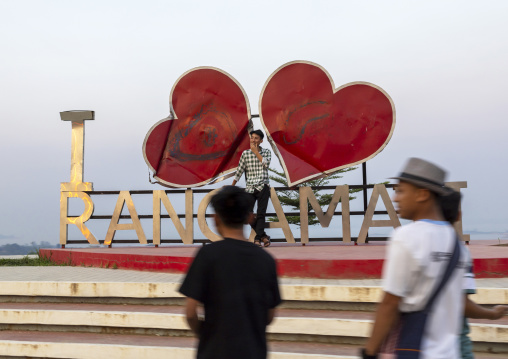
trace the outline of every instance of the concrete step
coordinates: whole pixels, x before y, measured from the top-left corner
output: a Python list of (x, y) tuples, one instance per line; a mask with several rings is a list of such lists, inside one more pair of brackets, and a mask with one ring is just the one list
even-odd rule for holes
[[(12, 357), (84, 359), (109, 358), (136, 359), (140, 358), (163, 359), (195, 359), (195, 348), (198, 342), (194, 338), (149, 336), (141, 335), (124, 335), (81, 333), (54, 333), (23, 331), (0, 331), (0, 357)], [(350, 359), (357, 358), (361, 346), (353, 345), (317, 343), (294, 343), (271, 341), (268, 343), (269, 351), (268, 359)], [(497, 359), (506, 358), (506, 354), (484, 353), (475, 353), (475, 359)]]
[[(148, 283), (132, 282), (82, 282), (76, 281), (68, 282), (26, 281), (0, 281), (0, 296), (42, 296), (95, 298), (99, 297), (124, 298), (183, 298), (178, 291), (181, 282)], [(342, 302), (377, 303), (381, 299), (382, 287), (365, 287), (361, 281), (355, 285), (317, 284), (307, 284), (302, 279), (300, 284), (281, 284), (281, 294), (284, 300), (293, 301)], [(479, 287), (475, 295), (470, 297), (479, 304), (508, 304), (508, 288), (483, 288)]]
[[(181, 275), (92, 268), (66, 267), (3, 267), (0, 274), (0, 356), (74, 358), (88, 357), (101, 358), (110, 349), (112, 358), (149, 357), (182, 358), (193, 357), (194, 341), (183, 317), (183, 298), (177, 291), (182, 279)], [(382, 294), (379, 280), (332, 280), (283, 278), (280, 282), (284, 301), (273, 324), (267, 328), (272, 352), (271, 358), (353, 358), (369, 333), (375, 307)], [(485, 353), (477, 353), (476, 358), (499, 358), (507, 355), (488, 356), (485, 352), (499, 351), (508, 352), (508, 322), (504, 319), (500, 321), (472, 321), (472, 337), (476, 349)], [(478, 292), (472, 299), (481, 304), (508, 304), (508, 279), (477, 280)], [(40, 354), (33, 348), (41, 348)], [(96, 338), (106, 338), (105, 342)]]
[[(21, 328), (25, 326), (33, 330), (44, 330), (43, 326), (61, 327), (65, 330), (97, 331), (96, 327), (113, 328), (133, 328), (151, 330), (159, 329), (162, 335), (167, 331), (184, 331), (179, 336), (190, 335), (182, 307), (176, 306), (124, 305), (59, 303), (0, 303), (0, 324), (9, 328)], [(320, 310), (279, 309), (275, 320), (267, 329), (268, 333), (285, 335), (283, 340), (294, 341), (301, 340), (303, 336), (307, 336), (306, 341), (325, 341), (324, 337), (332, 337), (325, 340), (331, 342), (344, 341), (342, 337), (353, 338), (367, 338), (370, 333), (374, 312)], [(508, 343), (508, 318), (504, 318), (498, 321), (491, 321), (475, 320), (471, 321), (471, 338), (474, 342), (497, 343)]]
[[(0, 296), (38, 296), (100, 298), (149, 298), (154, 299), (183, 298), (177, 291), (184, 276), (178, 274), (142, 272), (134, 271), (93, 268), (71, 267), (2, 267), (0, 274)], [(344, 280), (280, 278), (282, 297), (287, 301), (337, 302), (370, 303), (378, 303), (382, 296), (381, 280)], [(472, 296), (473, 300), (480, 304), (508, 304), (508, 278), (477, 280), (478, 293)]]
[[(21, 331), (0, 331), (0, 356), (25, 357), (60, 358), (92, 359), (101, 358), (108, 358), (137, 359), (141, 358), (162, 359), (195, 359), (195, 349), (197, 342), (195, 338), (164, 337), (137, 335), (122, 335), (83, 333), (56, 333)], [(269, 359), (346, 359), (357, 358), (359, 347), (351, 345), (269, 342)]]

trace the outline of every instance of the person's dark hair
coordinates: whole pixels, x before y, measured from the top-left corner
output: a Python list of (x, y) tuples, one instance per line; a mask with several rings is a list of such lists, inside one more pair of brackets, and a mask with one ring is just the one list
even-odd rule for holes
[(255, 134), (257, 134), (261, 139), (262, 140), (264, 139), (264, 135), (262, 131), (260, 130), (252, 130), (251, 132), (250, 130), (250, 135)]
[(251, 196), (243, 190), (235, 186), (225, 186), (216, 194), (211, 198), (211, 203), (216, 213), (227, 227), (240, 228), (246, 223), (251, 210), (252, 200)]
[(442, 212), (444, 217), (446, 221), (450, 222), (452, 224), (458, 220), (461, 200), (461, 193), (453, 190), (450, 194), (439, 197), (439, 201)]

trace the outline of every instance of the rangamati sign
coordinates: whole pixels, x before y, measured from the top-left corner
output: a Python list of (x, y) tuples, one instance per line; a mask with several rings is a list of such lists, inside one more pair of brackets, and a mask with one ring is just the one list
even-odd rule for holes
[[(348, 83), (337, 88), (328, 72), (319, 65), (305, 61), (292, 61), (278, 68), (266, 81), (259, 100), (259, 116), (269, 144), (281, 163), (290, 187), (306, 182), (367, 161), (383, 150), (392, 136), (395, 126), (395, 106), (389, 95), (377, 85), (365, 82)], [(194, 196), (192, 188), (221, 181), (234, 175), (241, 153), (249, 147), (249, 131), (252, 127), (250, 104), (243, 88), (231, 75), (219, 69), (210, 67), (198, 67), (183, 74), (172, 88), (170, 98), (170, 116), (152, 125), (145, 138), (142, 148), (144, 158), (158, 184), (172, 188), (185, 188), (185, 219), (183, 224), (171, 203), (172, 196), (164, 190), (152, 190), (153, 206), (153, 245), (159, 245), (161, 241), (161, 205), (165, 208), (183, 243), (192, 244), (194, 236)], [(69, 111), (61, 113), (61, 120), (72, 122), (71, 175), (70, 182), (61, 183), (60, 212), (60, 245), (66, 245), (68, 225), (76, 225), (90, 244), (100, 244), (85, 224), (93, 214), (94, 204), (88, 192), (93, 190), (92, 182), (83, 182), (84, 133), (85, 121), (94, 119), (94, 111)], [(348, 184), (335, 187), (332, 200), (326, 211), (320, 207), (310, 187), (299, 187), (300, 201), (301, 243), (309, 242), (307, 202), (311, 205), (322, 227), (328, 227), (340, 202), (342, 216), (342, 241), (351, 243), (349, 196)], [(357, 241), (364, 244), (370, 227), (398, 227), (400, 223), (385, 185), (379, 184), (374, 186)], [(129, 191), (120, 191), (103, 244), (111, 245), (117, 231), (135, 231), (140, 243), (146, 244), (147, 240)], [(274, 189), (271, 188), (271, 200), (279, 221), (269, 223), (269, 228), (281, 228), (288, 243), (294, 243), (295, 239)], [(206, 209), (215, 190), (203, 197), (197, 208), (198, 225), (203, 235), (212, 241), (221, 239), (209, 227), (206, 221)], [(81, 216), (68, 216), (69, 198), (79, 198), (86, 204)], [(374, 211), (380, 198), (390, 219), (374, 220)], [(122, 209), (126, 205), (130, 215), (131, 223), (119, 223)], [(468, 187), (466, 182), (451, 182), (446, 184), (457, 190)], [(456, 223), (456, 229), (465, 241), (469, 241), (469, 235), (462, 235), (462, 223)]]

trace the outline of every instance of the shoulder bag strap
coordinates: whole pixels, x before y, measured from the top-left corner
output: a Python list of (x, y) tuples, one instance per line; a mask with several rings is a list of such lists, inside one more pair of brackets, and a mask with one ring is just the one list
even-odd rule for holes
[(429, 311), (433, 304), (437, 296), (442, 289), (445, 285), (451, 276), (453, 272), (456, 267), (460, 257), (460, 248), (459, 239), (456, 235), (454, 250), (446, 268), (446, 269), (440, 282), (430, 297), (424, 309), (425, 311)]

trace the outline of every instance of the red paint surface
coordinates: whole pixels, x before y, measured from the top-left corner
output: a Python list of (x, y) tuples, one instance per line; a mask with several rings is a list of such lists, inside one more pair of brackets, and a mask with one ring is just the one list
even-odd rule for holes
[(185, 273), (193, 258), (192, 255), (186, 256), (167, 256), (154, 254), (152, 255), (142, 255), (127, 251), (124, 253), (109, 253), (102, 251), (98, 252), (82, 251), (74, 249), (41, 249), (40, 253), (44, 257), (48, 258), (57, 264), (69, 263), (75, 266), (97, 267), (104, 268), (116, 268), (149, 271), (177, 273)]
[(151, 129), (146, 137), (146, 142), (143, 149), (148, 163), (154, 171), (154, 177), (162, 182), (175, 187), (190, 187), (205, 184), (224, 172), (232, 172), (237, 166), (242, 152), (250, 147), (249, 143), (248, 128), (250, 117), (250, 111), (247, 98), (242, 88), (227, 73), (211, 68), (197, 68), (183, 75), (177, 82), (172, 92), (170, 100), (173, 106), (177, 119), (162, 121)]
[(261, 97), (261, 120), (274, 141), (286, 167), (290, 185), (300, 183), (303, 179), (317, 177), (323, 173), (345, 168), (364, 161), (384, 148), (390, 139), (395, 123), (395, 113), (388, 95), (376, 86), (368, 83), (355, 83), (344, 85), (340, 90), (336, 90), (330, 77), (319, 65), (302, 62), (291, 62), (278, 69), (267, 82)]
[(277, 260), (279, 276), (287, 277), (312, 278), (329, 279), (375, 279), (381, 277), (381, 273), (383, 260), (317, 260), (313, 259), (309, 260), (295, 259), (296, 260), (286, 259), (281, 259)]
[[(386, 246), (380, 242), (357, 246), (335, 243), (320, 244), (312, 243), (304, 247), (297, 244), (288, 244), (274, 243), (271, 247), (266, 249), (277, 261), (279, 274), (286, 277), (316, 278), (331, 279), (368, 279), (381, 278), (383, 262)], [(65, 249), (40, 249), (41, 254), (57, 263), (70, 263), (77, 266), (83, 266), (103, 267), (149, 271), (179, 273), (185, 273), (200, 245), (195, 246), (162, 246), (158, 248), (132, 247)], [(488, 241), (475, 241), (468, 247), (474, 259), (474, 267), (476, 278), (493, 278), (508, 277), (508, 247), (493, 246), (494, 242)]]
[(484, 258), (478, 259), (478, 258), (473, 260), (475, 277), (478, 278), (501, 278), (508, 277), (508, 258)]

